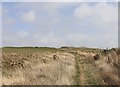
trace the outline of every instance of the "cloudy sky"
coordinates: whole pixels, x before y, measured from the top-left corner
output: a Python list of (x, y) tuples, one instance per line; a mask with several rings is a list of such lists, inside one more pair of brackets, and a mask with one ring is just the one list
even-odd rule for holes
[(98, 47), (102, 48), (111, 47), (117, 47), (118, 45), (118, 6), (117, 2), (88, 2), (3, 2), (2, 5), (2, 41), (2, 45), (5, 46), (46, 46), (53, 47), (70, 46), (74, 46), (78, 47), (82, 46), (91, 47)]

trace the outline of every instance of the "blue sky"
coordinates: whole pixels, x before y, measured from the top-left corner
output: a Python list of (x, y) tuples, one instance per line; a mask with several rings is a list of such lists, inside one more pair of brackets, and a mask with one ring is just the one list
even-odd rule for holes
[(43, 46), (56, 47), (60, 47), (65, 45), (70, 46), (74, 46), (78, 47), (82, 46), (91, 47), (98, 47), (102, 48), (111, 47), (117, 47), (118, 45), (118, 22), (117, 24), (118, 18), (118, 12), (117, 1), (116, 3), (98, 2), (97, 3), (91, 2), (78, 2), (71, 3), (69, 2), (35, 2), (3, 2), (2, 5), (2, 28), (3, 46)]

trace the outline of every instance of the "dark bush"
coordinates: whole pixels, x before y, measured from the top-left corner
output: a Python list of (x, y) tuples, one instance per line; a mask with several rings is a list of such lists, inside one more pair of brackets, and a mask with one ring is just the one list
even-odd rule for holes
[(98, 53), (94, 55), (94, 60), (98, 60), (100, 57), (100, 55)]

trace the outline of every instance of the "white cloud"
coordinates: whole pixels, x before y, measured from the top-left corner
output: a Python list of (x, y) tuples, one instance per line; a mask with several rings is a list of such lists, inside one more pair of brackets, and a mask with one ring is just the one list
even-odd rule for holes
[(24, 15), (23, 13), (21, 17), (22, 21), (27, 22), (27, 23), (34, 22), (36, 18), (36, 15), (34, 11), (27, 11), (29, 12), (25, 12)]
[(79, 46), (94, 47), (100, 47), (101, 48), (108, 47), (112, 48), (110, 47), (117, 47), (118, 45), (117, 38), (116, 36), (116, 40), (114, 35), (112, 35), (112, 36), (108, 34), (105, 35), (104, 33), (101, 37), (101, 35), (93, 35), (82, 33), (83, 34), (79, 33), (70, 33), (72, 34), (68, 34), (66, 38), (68, 38), (66, 39), (70, 41), (68, 42), (67, 43), (68, 47), (70, 44), (72, 47), (74, 42), (74, 46), (78, 46), (79, 48)]
[(117, 9), (118, 11), (117, 7), (115, 7), (112, 5), (105, 3), (97, 3), (97, 4), (93, 6), (87, 5), (89, 4), (84, 4), (75, 9), (74, 14), (75, 17), (81, 19), (79, 20), (84, 20), (88, 18), (91, 18), (93, 22), (94, 19), (94, 21), (98, 21), (102, 20), (104, 22), (117, 22), (118, 16)]
[[(94, 43), (94, 46), (99, 47), (104, 47), (106, 46), (111, 47), (118, 46), (118, 7), (107, 3), (97, 3), (97, 4), (93, 6), (87, 5), (89, 4), (84, 4), (75, 9), (74, 13), (74, 17), (77, 19), (78, 23), (82, 23), (84, 22), (90, 24), (91, 24), (91, 26), (95, 28), (91, 29), (93, 28), (90, 28), (90, 31), (88, 26), (88, 30), (91, 32), (93, 32), (97, 31), (94, 37), (94, 35), (89, 35), (90, 33), (88, 35), (84, 36), (82, 42), (83, 44), (87, 44), (87, 46), (93, 46)], [(76, 43), (80, 41), (78, 40), (76, 40)], [(74, 37), (76, 37), (75, 34)], [(87, 24), (86, 25), (87, 27)], [(79, 36), (78, 37), (79, 39)]]
[(86, 4), (84, 4), (75, 9), (74, 14), (74, 16), (80, 19), (81, 20), (92, 15), (93, 13), (93, 9)]
[(96, 15), (98, 15), (103, 21), (110, 22), (117, 22), (118, 17), (118, 13), (116, 12), (118, 12), (118, 8), (113, 6), (114, 5), (110, 5), (106, 3), (100, 3), (98, 4), (97, 4), (94, 10), (95, 13), (96, 11)]
[[(27, 46), (28, 44), (32, 46), (38, 45), (39, 46), (50, 46), (59, 47), (63, 45), (74, 46), (79, 46), (98, 47), (104, 47), (108, 46), (110, 47), (117, 46), (117, 26), (117, 8), (112, 5), (105, 3), (98, 3), (91, 6), (86, 3), (38, 3), (19, 3), (19, 9), (18, 13), (20, 10), (23, 14), (20, 16), (22, 21), (21, 23), (24, 24), (25, 22), (29, 24), (22, 25), (21, 26), (22, 30), (18, 29), (18, 25), (13, 25), (16, 26), (10, 29), (8, 26), (9, 32), (6, 28), (5, 32), (6, 30), (8, 33), (4, 32), (4, 36), (7, 36), (3, 39), (6, 44), (3, 45), (22, 46)], [(6, 24), (6, 26), (12, 22), (11, 18), (7, 21), (10, 23)], [(18, 19), (16, 17), (16, 23), (19, 23)], [(72, 13), (74, 9), (74, 16), (72, 16)], [(29, 23), (34, 24), (30, 27)], [(71, 8), (67, 10), (66, 10), (69, 6)], [(27, 13), (26, 10), (30, 10)], [(14, 8), (17, 9), (17, 7)], [(69, 14), (69, 15), (66, 14), (70, 13)]]
[(47, 34), (43, 36), (41, 35), (40, 35), (36, 34), (38, 35), (34, 34), (32, 38), (34, 40), (30, 40), (33, 41), (35, 43), (37, 43), (41, 45), (42, 46), (47, 46), (58, 47), (62, 45), (64, 45), (65, 42), (63, 41), (61, 37), (56, 36), (53, 32), (47, 32), (49, 33), (45, 33)]

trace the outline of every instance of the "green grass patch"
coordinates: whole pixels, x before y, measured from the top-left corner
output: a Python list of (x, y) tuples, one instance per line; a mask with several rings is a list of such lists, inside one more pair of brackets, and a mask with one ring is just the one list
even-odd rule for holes
[(28, 52), (49, 52), (47, 51), (53, 52), (58, 51), (60, 50), (56, 48), (46, 47), (3, 47), (2, 50), (2, 52), (25, 52), (23, 53)]
[(75, 70), (76, 70), (74, 78), (73, 77), (75, 85), (80, 85), (80, 73), (79, 60), (79, 56), (75, 54), (73, 54), (75, 57)]

